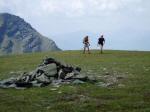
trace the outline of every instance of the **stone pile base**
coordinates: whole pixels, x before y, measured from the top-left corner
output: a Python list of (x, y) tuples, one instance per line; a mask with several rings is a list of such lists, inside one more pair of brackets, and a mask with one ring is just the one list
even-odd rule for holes
[(40, 65), (34, 70), (28, 73), (25, 73), (21, 74), (17, 77), (16, 78), (12, 77), (8, 79), (1, 81), (0, 82), (0, 87), (3, 88), (22, 88), (37, 87), (41, 87), (46, 86), (50, 84), (54, 85), (61, 84), (68, 84), (72, 83), (75, 84), (79, 84), (87, 82), (91, 82), (95, 81), (84, 75), (82, 75), (80, 74), (81, 68), (77, 67), (74, 67), (67, 65), (61, 63), (52, 58), (46, 58), (41, 65)]

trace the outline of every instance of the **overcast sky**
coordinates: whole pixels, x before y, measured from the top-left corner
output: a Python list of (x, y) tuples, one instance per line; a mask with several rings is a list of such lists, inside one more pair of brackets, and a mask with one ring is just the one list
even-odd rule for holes
[[(82, 45), (81, 40), (82, 42), (82, 37), (76, 37), (72, 34), (79, 33), (83, 33), (91, 34), (90, 41), (91, 39), (92, 44), (96, 44), (97, 39), (100, 34), (104, 34), (105, 38), (106, 38), (107, 42), (105, 47), (109, 49), (119, 49), (142, 50), (150, 50), (150, 0), (0, 0), (0, 12), (6, 12), (14, 14), (19, 16), (29, 23), (38, 31), (43, 35), (49, 37), (55, 41), (62, 49), (81, 49)], [(75, 41), (73, 46), (68, 46), (65, 41), (68, 39)], [(92, 48), (96, 48), (96, 45), (93, 45)]]

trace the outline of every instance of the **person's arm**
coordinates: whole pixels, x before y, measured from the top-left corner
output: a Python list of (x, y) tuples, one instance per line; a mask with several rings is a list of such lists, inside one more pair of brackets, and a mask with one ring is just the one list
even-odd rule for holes
[(99, 46), (99, 40), (98, 38), (97, 46)]
[(104, 45), (105, 43), (105, 38), (104, 40)]
[(83, 44), (85, 44), (85, 39), (83, 39)]
[(89, 38), (87, 44), (90, 46)]

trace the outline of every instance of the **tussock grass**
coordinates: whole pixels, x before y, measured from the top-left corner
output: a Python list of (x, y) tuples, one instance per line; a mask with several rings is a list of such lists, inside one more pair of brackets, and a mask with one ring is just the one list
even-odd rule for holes
[(9, 72), (28, 71), (35, 69), (36, 67), (41, 61), (45, 56), (52, 57), (62, 61), (62, 62), (82, 67), (82, 73), (86, 73), (88, 75), (92, 75), (99, 76), (103, 75), (107, 72), (126, 76), (126, 79), (121, 81), (122, 84), (126, 86), (123, 87), (114, 87), (106, 88), (100, 87), (96, 85), (87, 83), (79, 85), (64, 85), (56, 89), (55, 91), (51, 90), (52, 86), (41, 88), (31, 88), (23, 90), (7, 89), (0, 89), (0, 112), (34, 112), (32, 111), (41, 112), (149, 112), (150, 110), (150, 52), (112, 51), (107, 51), (106, 50), (104, 54), (100, 54), (99, 51), (94, 51), (90, 54), (82, 54), (82, 51), (65, 51), (61, 52), (53, 52), (37, 53), (17, 55), (3, 56), (0, 57), (0, 80), (13, 76)]

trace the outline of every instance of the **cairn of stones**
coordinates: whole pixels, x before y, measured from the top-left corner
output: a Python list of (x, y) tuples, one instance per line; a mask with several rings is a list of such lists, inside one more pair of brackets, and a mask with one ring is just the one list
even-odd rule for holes
[(30, 72), (25, 72), (21, 74), (17, 77), (11, 77), (11, 78), (0, 81), (0, 88), (21, 88), (38, 87), (43, 87), (51, 84), (54, 85), (67, 84), (74, 83), (72, 84), (79, 83), (83, 83), (91, 80), (86, 76), (85, 75), (81, 75), (80, 70), (81, 72), (81, 68), (77, 67), (74, 67), (69, 65), (63, 64), (60, 62), (52, 58), (47, 58), (43, 60), (42, 64), (38, 65), (38, 67), (34, 70)]

